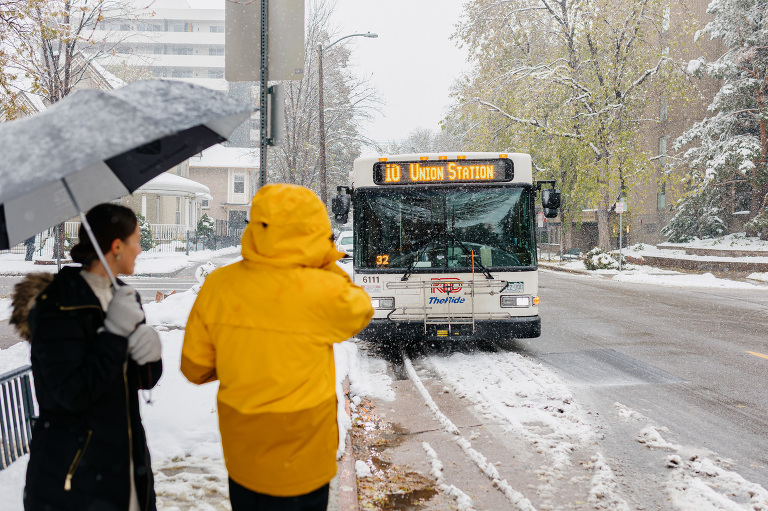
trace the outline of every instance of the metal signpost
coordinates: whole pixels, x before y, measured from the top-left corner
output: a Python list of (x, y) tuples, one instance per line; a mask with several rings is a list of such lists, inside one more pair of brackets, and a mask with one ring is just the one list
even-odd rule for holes
[[(260, 127), (260, 153), (259, 188), (267, 182), (267, 146), (279, 143), (281, 135), (273, 131), (283, 125), (276, 116), (282, 115), (282, 104), (273, 109), (271, 124), (267, 105), (270, 99), (279, 100), (283, 97), (278, 88), (271, 96), (268, 89), (268, 78), (278, 81), (303, 79), (304, 73), (304, 0), (261, 0), (250, 2), (225, 2), (225, 77), (227, 81), (260, 82), (260, 102), (259, 107)], [(268, 133), (268, 126), (272, 126), (272, 133)]]
[(619, 215), (620, 224), (619, 233), (619, 271), (622, 272), (622, 249), (623, 241), (622, 237), (623, 233), (623, 229), (622, 216), (625, 211), (625, 203), (623, 199), (615, 203), (615, 210)]

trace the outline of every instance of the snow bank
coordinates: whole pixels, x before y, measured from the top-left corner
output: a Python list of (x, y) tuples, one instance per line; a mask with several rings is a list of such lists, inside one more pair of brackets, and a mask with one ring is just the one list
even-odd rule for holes
[[(153, 391), (142, 391), (140, 406), (151, 455), (154, 460), (161, 464), (169, 460), (180, 459), (190, 456), (205, 459), (222, 460), (221, 440), (218, 428), (218, 419), (216, 405), (216, 396), (219, 384), (214, 382), (200, 386), (189, 383), (179, 370), (184, 331), (179, 330), (159, 332), (163, 346), (163, 375)], [(145, 401), (151, 397), (151, 404)]]
[(699, 275), (695, 274), (661, 275), (643, 272), (625, 272), (613, 276), (613, 280), (621, 282), (650, 284), (671, 287), (702, 288), (756, 289), (762, 287), (750, 283), (717, 278), (713, 274), (707, 273)]
[(334, 345), (334, 354), (336, 361), (337, 380), (342, 381), (348, 376), (350, 380), (350, 391), (352, 395), (390, 401), (395, 400), (395, 393), (392, 387), (392, 379), (387, 373), (387, 364), (384, 360), (365, 356), (360, 352), (355, 342), (352, 340)]
[(167, 327), (184, 328), (197, 296), (196, 287), (195, 288), (179, 293), (172, 294), (160, 302), (150, 302), (143, 305), (145, 312), (147, 323), (157, 327)]
[(26, 470), (30, 455), (26, 455), (16, 461), (9, 467), (0, 472), (0, 500), (3, 504), (3, 511), (23, 511), (23, 490), (25, 483)]
[(351, 395), (380, 399), (391, 402), (395, 397), (391, 379), (386, 373), (387, 369), (386, 362), (380, 359), (370, 360), (361, 354), (354, 341), (346, 341), (334, 345), (334, 351), (336, 378), (337, 410), (337, 420), (339, 431), (339, 444), (337, 452), (337, 459), (340, 459), (344, 452), (347, 435), (352, 426), (351, 419), (347, 413), (345, 406), (345, 398), (342, 385), (345, 379), (349, 378)]
[(27, 342), (20, 342), (8, 348), (0, 351), (0, 375), (30, 364), (30, 344)]

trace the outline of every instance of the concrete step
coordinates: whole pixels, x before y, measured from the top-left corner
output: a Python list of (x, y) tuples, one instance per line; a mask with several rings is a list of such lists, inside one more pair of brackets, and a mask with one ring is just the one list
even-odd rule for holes
[(761, 273), (768, 272), (768, 256), (766, 256), (766, 261), (746, 261), (742, 259), (727, 260), (723, 255), (723, 259), (700, 259), (653, 256), (644, 255), (643, 258), (646, 264), (654, 267), (679, 269), (697, 271), (727, 273)]

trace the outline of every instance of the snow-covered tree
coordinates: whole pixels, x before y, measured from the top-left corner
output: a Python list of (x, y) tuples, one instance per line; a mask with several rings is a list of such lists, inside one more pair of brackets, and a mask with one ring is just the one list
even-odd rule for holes
[(721, 236), (726, 233), (725, 212), (721, 198), (713, 188), (705, 188), (701, 192), (688, 195), (681, 199), (675, 206), (675, 214), (668, 225), (662, 229), (662, 233), (672, 242), (679, 243), (684, 243), (696, 238), (703, 239)]
[[(329, 21), (334, 8), (330, 1), (313, 0), (307, 4), (305, 36), (305, 73), (303, 79), (285, 82), (285, 138), (282, 144), (269, 151), (269, 181), (299, 184), (320, 192), (320, 165), (318, 51), (319, 44), (325, 47), (339, 38)], [(370, 119), (379, 102), (374, 89), (367, 81), (356, 78), (347, 67), (351, 53), (349, 47), (343, 42), (334, 45), (323, 52), (323, 91), (326, 150), (327, 187), (329, 196), (334, 194), (336, 185), (346, 185), (349, 181), (348, 174), (354, 159), (359, 156), (362, 145), (373, 143), (362, 134), (362, 124)]]
[(385, 153), (394, 154), (434, 152), (442, 152), (459, 151), (464, 149), (462, 138), (446, 130), (442, 130), (437, 132), (424, 128), (419, 128), (414, 130), (404, 139), (400, 141), (390, 143), (385, 149)]
[(629, 175), (640, 181), (639, 174), (651, 168), (637, 141), (644, 119), (642, 113), (666, 79), (664, 63), (670, 62), (661, 38), (669, 23), (667, 0), (637, 0), (619, 5), (613, 0), (508, 0), (470, 0), (465, 7), (467, 22), (458, 26), (455, 37), (468, 48), (475, 67), (457, 88), (454, 115), (461, 118), (465, 137), (475, 149), (503, 147), (532, 153), (542, 172), (539, 177), (555, 178), (563, 168), (576, 175), (565, 181), (564, 201), (576, 211), (583, 207), (597, 208), (599, 243), (604, 249), (609, 246), (610, 232), (608, 214), (619, 192), (629, 186)]
[[(0, 82), (0, 101), (7, 117), (12, 118), (19, 114), (16, 96), (20, 90), (38, 95), (48, 104), (55, 103), (70, 94), (87, 73), (89, 63), (104, 52), (112, 50), (110, 46), (105, 46), (106, 31), (97, 31), (97, 26), (114, 16), (125, 16), (134, 8), (125, 0), (11, 0), (0, 5), (0, 20), (3, 24), (0, 34), (0, 64), (3, 78)], [(83, 52), (98, 46), (99, 51)]]
[(693, 126), (676, 141), (676, 149), (684, 149), (684, 160), (691, 168), (691, 180), (697, 185), (690, 194), (720, 198), (721, 203), (725, 202), (727, 186), (745, 183), (751, 190), (750, 208), (752, 217), (765, 214), (768, 201), (768, 0), (713, 0), (707, 11), (715, 17), (696, 37), (708, 35), (713, 39), (721, 39), (727, 51), (710, 63), (702, 57), (689, 63), (688, 72), (696, 76), (707, 74), (723, 82), (708, 109), (710, 115)]

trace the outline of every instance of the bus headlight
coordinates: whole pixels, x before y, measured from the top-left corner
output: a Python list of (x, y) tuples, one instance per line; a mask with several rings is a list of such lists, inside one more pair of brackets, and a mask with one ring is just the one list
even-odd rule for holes
[(395, 309), (395, 301), (394, 297), (378, 297), (371, 299), (371, 303), (374, 309)]
[(531, 296), (507, 295), (502, 295), (500, 298), (500, 303), (501, 307), (507, 308), (514, 307), (531, 307)]

